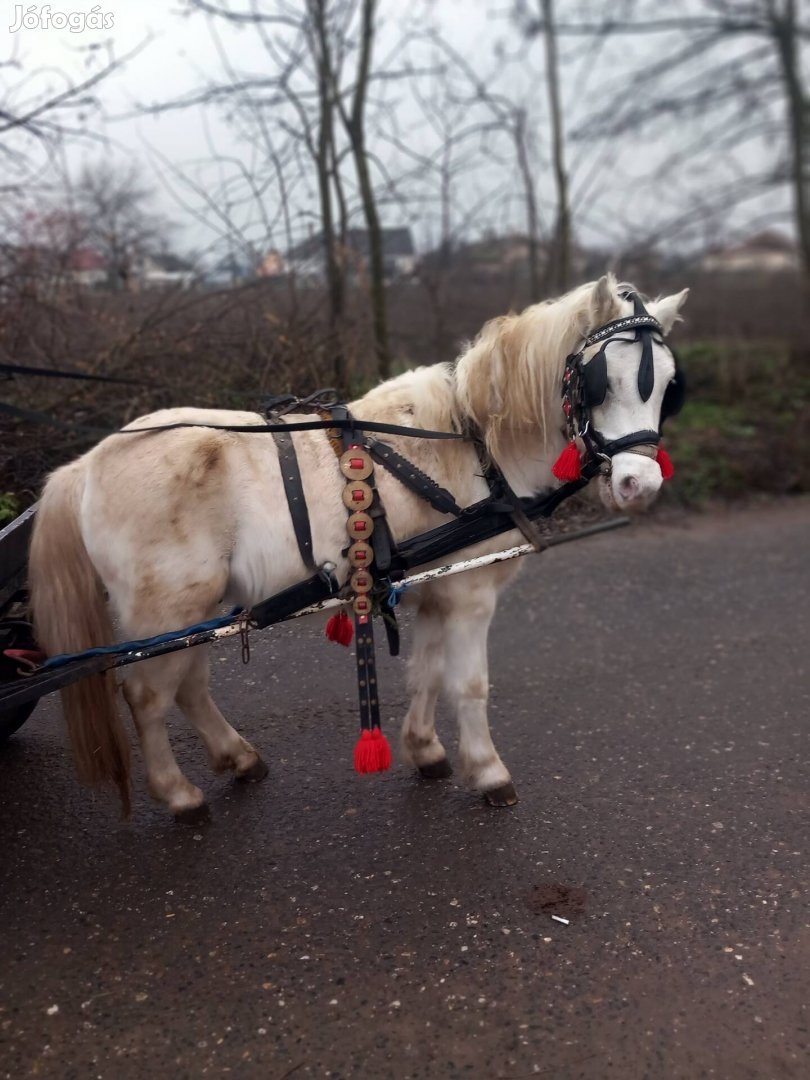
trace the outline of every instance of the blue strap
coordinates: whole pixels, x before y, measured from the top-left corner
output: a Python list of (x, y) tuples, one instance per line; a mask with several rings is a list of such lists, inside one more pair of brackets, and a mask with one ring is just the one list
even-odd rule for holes
[(170, 642), (188, 636), (225, 627), (234, 623), (242, 612), (242, 608), (236, 607), (228, 614), (182, 629), (143, 639), (113, 644), (113, 645), (91, 648), (75, 654), (61, 654), (50, 658), (41, 665), (39, 671), (59, 667), (72, 662), (98, 656), (115, 655), (136, 651)]
[(389, 592), (387, 602), (389, 607), (393, 608), (397, 607), (402, 597), (409, 587), (410, 586), (399, 584), (401, 585), (392, 585)]

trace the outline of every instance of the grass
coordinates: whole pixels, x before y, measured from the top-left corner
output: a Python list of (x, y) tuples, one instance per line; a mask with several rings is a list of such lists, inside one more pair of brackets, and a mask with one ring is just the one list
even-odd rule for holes
[(786, 344), (768, 341), (730, 342), (702, 341), (682, 347), (678, 356), (687, 376), (689, 397), (681, 415), (667, 425), (666, 442), (678, 469), (669, 496), (687, 504), (700, 504), (714, 498), (736, 498), (752, 492), (797, 493), (810, 491), (810, 458), (807, 432), (810, 419), (810, 373), (805, 359), (792, 353)]
[(18, 515), (22, 509), (20, 502), (16, 495), (11, 492), (0, 493), (0, 530), (12, 522)]

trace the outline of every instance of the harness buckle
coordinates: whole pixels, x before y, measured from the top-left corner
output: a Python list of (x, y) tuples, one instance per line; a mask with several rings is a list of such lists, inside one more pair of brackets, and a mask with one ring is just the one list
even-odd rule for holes
[(251, 626), (250, 620), (247, 612), (243, 612), (239, 622), (239, 633), (241, 645), (241, 657), (243, 665), (247, 665), (250, 660), (250, 648), (249, 633)]

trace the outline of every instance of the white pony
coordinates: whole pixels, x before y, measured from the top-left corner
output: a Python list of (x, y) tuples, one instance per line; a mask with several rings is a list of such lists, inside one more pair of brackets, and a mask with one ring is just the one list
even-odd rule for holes
[[(194, 427), (135, 436), (113, 435), (48, 479), (38, 512), (30, 555), (30, 586), (37, 641), (50, 654), (78, 651), (114, 641), (109, 601), (124, 639), (140, 638), (210, 619), (223, 601), (248, 607), (309, 575), (298, 552), (279, 470), (275, 440), (268, 434), (233, 433)], [(488, 451), (519, 495), (527, 496), (556, 485), (550, 469), (566, 441), (559, 389), (566, 357), (578, 349), (589, 332), (633, 311), (610, 274), (557, 299), (490, 321), (456, 362), (411, 370), (376, 387), (350, 406), (357, 418), (450, 432), (471, 420), (481, 429)], [(418, 590), (410, 678), (412, 697), (402, 728), (401, 756), (430, 778), (450, 775), (446, 752), (433, 724), (437, 697), (443, 691), (454, 710), (460, 729), (459, 754), (468, 782), (497, 806), (517, 801), (510, 774), (495, 749), (488, 728), (487, 635), (500, 589), (515, 575), (514, 564), (502, 564), (425, 584)], [(183, 775), (172, 752), (164, 718), (175, 701), (200, 734), (215, 772), (232, 770), (239, 779), (260, 780), (268, 771), (256, 750), (226, 721), (209, 694), (207, 648), (180, 651), (126, 668), (122, 688), (139, 736), (150, 792), (180, 820), (194, 821), (207, 812), (204, 793)], [(116, 680), (110, 674), (88, 678), (62, 691), (64, 707), (80, 779), (117, 787), (128, 813), (130, 784), (129, 741), (118, 714)], [(294, 435), (310, 518), (316, 564), (334, 562), (341, 581), (346, 580), (344, 482), (324, 431)], [(608, 359), (608, 394), (592, 415), (608, 440), (642, 429), (657, 430), (664, 391), (675, 371), (671, 352), (657, 343), (654, 349), (655, 385), (650, 399), (642, 402), (636, 383), (640, 347), (629, 340), (613, 342)], [(470, 442), (385, 438), (466, 506), (488, 495), (476, 452)], [(614, 456), (610, 475), (598, 478), (604, 504), (629, 511), (646, 508), (662, 485), (661, 469), (652, 457), (628, 451)], [(381, 468), (376, 478), (395, 540), (413, 536), (447, 520)], [(134, 422), (130, 427), (177, 423), (239, 425), (264, 423), (256, 413), (179, 408), (159, 411)], [(647, 305), (668, 333), (686, 296), (685, 291)], [(459, 554), (468, 558), (516, 541), (502, 535)]]

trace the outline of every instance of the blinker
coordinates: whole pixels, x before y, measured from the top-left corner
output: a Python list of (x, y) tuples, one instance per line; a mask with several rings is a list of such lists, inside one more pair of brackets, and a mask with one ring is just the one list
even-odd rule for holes
[(604, 345), (587, 363), (582, 366), (582, 375), (586, 402), (590, 408), (601, 405), (605, 400), (607, 389), (607, 363)]
[(667, 385), (662, 404), (660, 421), (661, 425), (666, 419), (679, 413), (684, 405), (687, 387), (684, 373), (675, 356), (676, 365), (674, 378)]
[(642, 352), (638, 375), (638, 388), (641, 399), (645, 402), (649, 399), (653, 391), (655, 374), (654, 367), (652, 334), (648, 327), (637, 332), (642, 342)]

